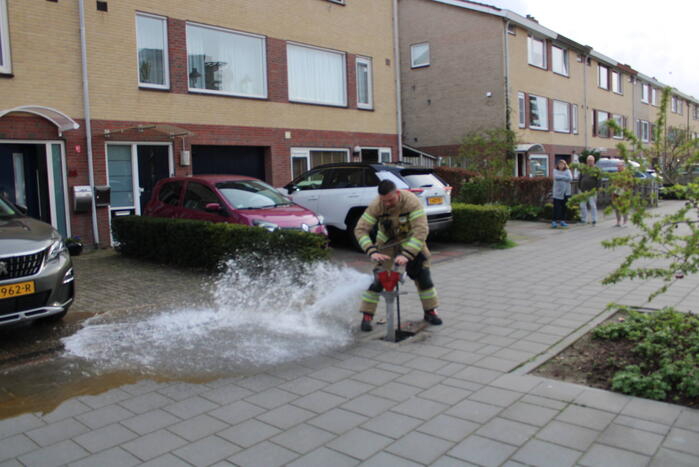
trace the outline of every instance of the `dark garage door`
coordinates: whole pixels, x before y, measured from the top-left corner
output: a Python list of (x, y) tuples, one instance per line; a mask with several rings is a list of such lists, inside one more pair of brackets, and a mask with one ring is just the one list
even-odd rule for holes
[(265, 147), (240, 146), (204, 146), (192, 145), (192, 166), (193, 174), (197, 175), (206, 174), (231, 174), (244, 175), (258, 178), (264, 180), (265, 176), (264, 159)]

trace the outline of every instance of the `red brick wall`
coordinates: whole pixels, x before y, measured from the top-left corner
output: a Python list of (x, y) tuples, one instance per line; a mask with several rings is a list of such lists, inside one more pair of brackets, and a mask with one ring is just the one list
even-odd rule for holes
[[(134, 141), (173, 143), (174, 166), (176, 175), (191, 175), (191, 166), (185, 167), (180, 166), (180, 153), (183, 148), (191, 150), (191, 145), (259, 146), (267, 148), (265, 158), (265, 180), (275, 186), (282, 186), (290, 180), (290, 148), (295, 147), (332, 148), (347, 148), (351, 151), (354, 146), (390, 147), (394, 158), (398, 157), (397, 135), (391, 134), (254, 127), (211, 125), (176, 125), (194, 132), (193, 136), (186, 138), (184, 148), (180, 137), (171, 138), (153, 130), (130, 130), (121, 134), (114, 134), (107, 138), (103, 135), (106, 128), (112, 130), (166, 122), (113, 121), (92, 120), (94, 179), (96, 185), (108, 184), (106, 172), (106, 142)], [(0, 139), (35, 140), (64, 140), (66, 149), (67, 187), (70, 202), (72, 207), (72, 186), (89, 184), (86, 141), (83, 120), (76, 120), (82, 126), (77, 130), (66, 131), (59, 139), (56, 126), (41, 117), (25, 117), (7, 116), (0, 119)], [(91, 213), (79, 214), (70, 212), (72, 235), (81, 237), (87, 244), (93, 243)], [(104, 247), (109, 245), (108, 208), (97, 208), (100, 243)], [(292, 134), (290, 140), (285, 137), (287, 130)]]

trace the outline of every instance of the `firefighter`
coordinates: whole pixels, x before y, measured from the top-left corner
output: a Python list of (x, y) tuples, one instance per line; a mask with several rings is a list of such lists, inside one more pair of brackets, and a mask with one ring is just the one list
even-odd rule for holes
[[(433, 325), (441, 325), (442, 321), (437, 313), (438, 300), (436, 291), (432, 282), (429, 267), (429, 252), (426, 242), (429, 231), (427, 218), (421, 202), (413, 193), (397, 189), (395, 184), (389, 180), (382, 180), (378, 186), (378, 197), (371, 202), (357, 223), (354, 233), (361, 248), (372, 259), (390, 271), (394, 264), (400, 266), (405, 265), (407, 275), (415, 282), (424, 312), (424, 320)], [(372, 330), (371, 322), (379, 301), (380, 293), (384, 288), (376, 278), (362, 296), (360, 311), (363, 315), (361, 330), (367, 332)], [(377, 225), (376, 244), (372, 241), (370, 233)]]

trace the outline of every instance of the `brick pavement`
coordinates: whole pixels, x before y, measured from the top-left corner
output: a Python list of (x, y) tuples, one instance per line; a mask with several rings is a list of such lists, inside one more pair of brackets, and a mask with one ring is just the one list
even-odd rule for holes
[[(283, 465), (306, 466), (333, 465), (401, 466), (424, 465), (530, 465), (699, 466), (699, 411), (528, 375), (527, 370), (605, 317), (604, 307), (610, 300), (640, 306), (652, 287), (634, 281), (611, 287), (600, 286), (599, 279), (621, 261), (622, 252), (601, 249), (600, 241), (617, 233), (609, 218), (595, 227), (577, 225), (565, 231), (547, 229), (545, 224), (512, 222), (510, 230), (521, 245), (510, 250), (487, 250), (435, 264), (434, 273), (446, 326), (430, 328), (423, 339), (393, 345), (362, 335), (351, 348), (244, 377), (224, 379), (202, 384), (143, 381), (113, 389), (100, 395), (71, 398), (49, 414), (31, 413), (0, 421), (0, 465)], [(687, 310), (699, 303), (698, 279), (694, 276), (664, 296), (656, 306), (670, 303)], [(403, 306), (408, 317), (420, 317), (414, 290)], [(102, 303), (98, 292), (84, 293), (95, 303)], [(661, 209), (670, 209), (674, 204), (666, 202)]]

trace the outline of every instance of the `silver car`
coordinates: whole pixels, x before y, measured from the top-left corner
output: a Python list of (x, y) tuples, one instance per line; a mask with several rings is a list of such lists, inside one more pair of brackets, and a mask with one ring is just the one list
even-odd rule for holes
[(61, 235), (50, 225), (25, 215), (22, 209), (0, 196), (0, 326), (23, 321), (29, 321), (38, 319), (59, 320), (66, 314), (74, 298), (74, 277), (71, 259)]

